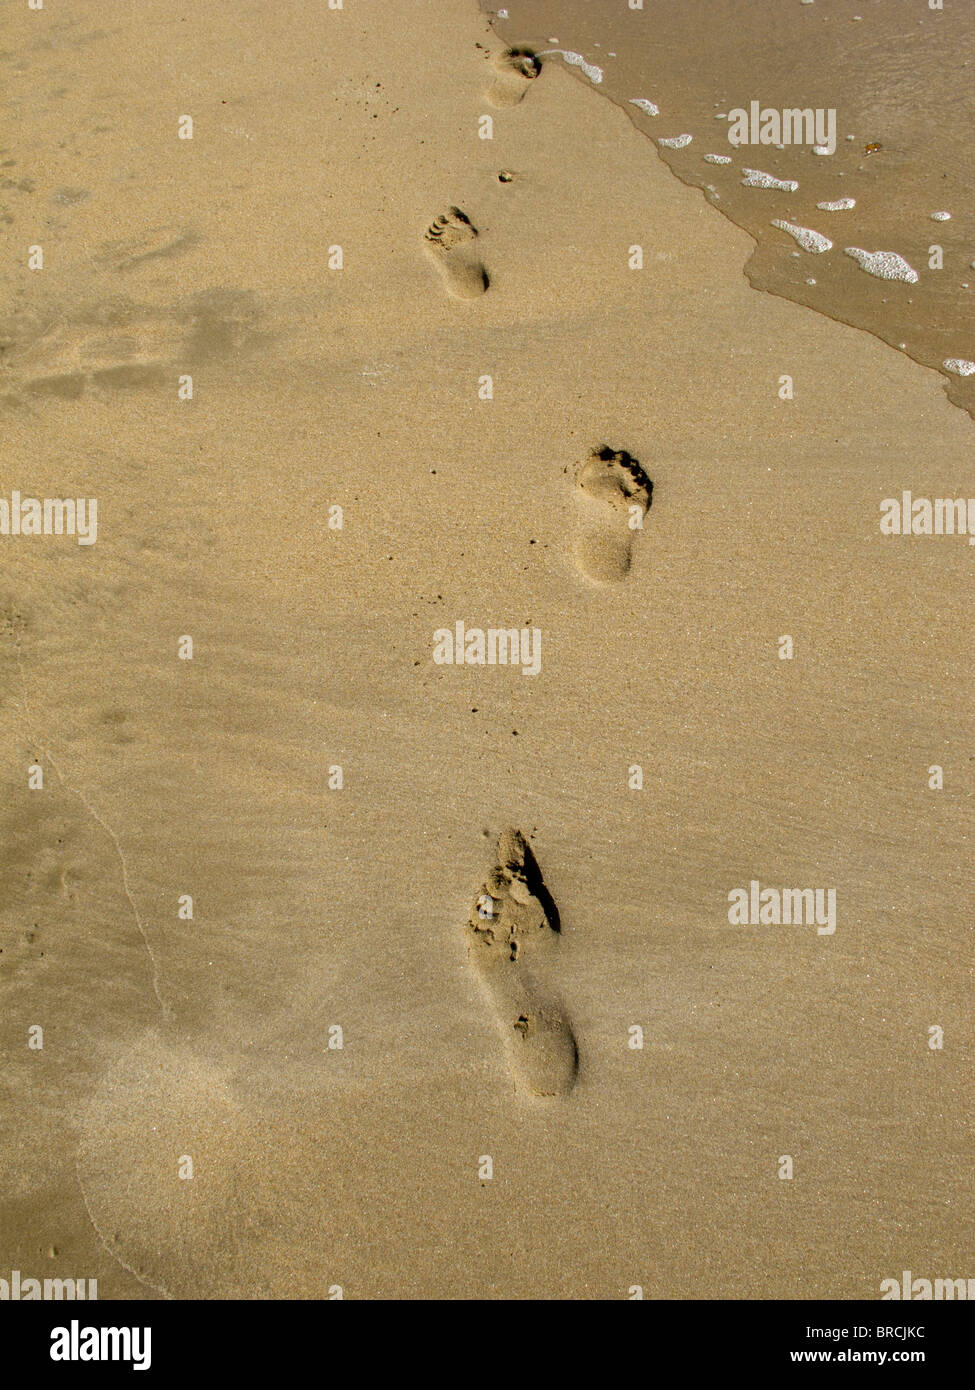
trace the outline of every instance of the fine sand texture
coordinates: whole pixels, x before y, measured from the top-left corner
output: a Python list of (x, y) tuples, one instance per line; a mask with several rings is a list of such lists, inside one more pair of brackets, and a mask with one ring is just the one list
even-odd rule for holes
[[(0, 535), (0, 1062), (0, 1274), (97, 1278), (100, 1298), (841, 1298), (876, 1298), (885, 1277), (971, 1274), (972, 686), (967, 610), (974, 553), (963, 536), (885, 536), (878, 523), (883, 498), (960, 496), (970, 476), (975, 424), (947, 400), (940, 377), (866, 333), (748, 285), (751, 238), (673, 174), (621, 109), (578, 81), (561, 59), (510, 59), (473, 0), (204, 5), (187, 17), (160, 0), (122, 7), (77, 0), (69, 7), (5, 7), (1, 48), (13, 119), (3, 138), (3, 497), (97, 498), (98, 536)], [(731, 923), (728, 895), (752, 885), (835, 889), (836, 926)], [(434, 661), (435, 634), (460, 625), (462, 660)], [(510, 658), (538, 630), (540, 669)]]

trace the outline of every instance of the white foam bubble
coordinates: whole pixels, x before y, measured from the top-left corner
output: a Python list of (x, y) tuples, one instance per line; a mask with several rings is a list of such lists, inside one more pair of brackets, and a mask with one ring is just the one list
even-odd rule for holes
[(822, 145), (814, 145), (812, 148), (812, 154), (819, 156), (830, 156), (833, 152), (828, 146)]
[(755, 187), (767, 189), (774, 189), (793, 192), (797, 190), (799, 186), (798, 182), (794, 180), (780, 180), (764, 172), (743, 167), (743, 172), (746, 176), (742, 181), (742, 185), (746, 187)]
[(601, 83), (603, 76), (603, 70), (596, 65), (587, 63), (582, 54), (573, 51), (557, 50), (561, 52), (563, 59), (568, 65), (578, 66), (591, 82), (595, 84)]
[(731, 157), (719, 154), (709, 153), (704, 155), (705, 161), (714, 164), (723, 165), (731, 163)]
[(857, 201), (853, 198), (848, 197), (837, 200), (820, 202), (816, 205), (819, 210), (836, 211), (852, 209)]
[(681, 149), (687, 146), (691, 142), (693, 138), (691, 134), (684, 133), (678, 136), (666, 138), (662, 137), (657, 140), (658, 145), (663, 146), (668, 148)]
[(596, 65), (587, 63), (582, 54), (573, 51), (555, 48), (548, 50), (544, 50), (537, 56), (547, 56), (560, 55), (567, 64), (579, 67), (594, 85), (601, 83), (603, 78), (603, 70)]
[(770, 224), (785, 231), (806, 251), (815, 254), (820, 254), (832, 249), (833, 244), (831, 240), (814, 230), (802, 227), (784, 220), (775, 219)]
[(629, 99), (629, 104), (633, 104), (650, 116), (655, 117), (659, 115), (659, 108), (656, 104), (649, 100), (640, 98), (642, 99)]
[(942, 222), (951, 220), (951, 213), (947, 211), (936, 211), (931, 214), (931, 220)]
[(889, 251), (880, 251), (872, 253), (857, 247), (847, 247), (844, 252), (855, 260), (865, 272), (886, 280), (900, 280), (909, 283), (916, 283), (919, 275), (899, 254)]
[(944, 369), (955, 374), (962, 376), (969, 376), (975, 374), (975, 362), (963, 359), (947, 359), (942, 364)]

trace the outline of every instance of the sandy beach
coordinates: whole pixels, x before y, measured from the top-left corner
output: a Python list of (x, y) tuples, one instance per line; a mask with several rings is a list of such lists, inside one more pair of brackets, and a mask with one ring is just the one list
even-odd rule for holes
[[(113, 7), (80, 1), (6, 13), (2, 46), (11, 116), (0, 158), (5, 239), (0, 387), (10, 534), (0, 535), (0, 715), (4, 830), (0, 877), (0, 1274), (97, 1278), (100, 1298), (875, 1299), (891, 1276), (968, 1277), (972, 1271), (972, 808), (971, 548), (967, 534), (884, 534), (883, 500), (968, 498), (975, 422), (946, 396), (945, 377), (861, 328), (748, 283), (755, 239), (673, 170), (636, 120), (557, 55), (518, 64), (504, 49), (539, 39), (514, 6), (497, 30), (472, 0), (346, 0), (341, 9), (303, 3)], [(24, 499), (97, 499), (97, 536), (12, 533)], [(785, 891), (811, 890), (802, 921), (781, 921)]]

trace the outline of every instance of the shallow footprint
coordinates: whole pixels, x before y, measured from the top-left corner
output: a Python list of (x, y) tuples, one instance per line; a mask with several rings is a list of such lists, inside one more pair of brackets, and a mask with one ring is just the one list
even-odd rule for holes
[(487, 91), (487, 99), (497, 108), (510, 107), (520, 102), (526, 93), (530, 84), (541, 72), (541, 62), (531, 49), (519, 48), (506, 50), (492, 60), (492, 79)]
[(577, 488), (578, 526), (576, 557), (580, 568), (587, 577), (598, 583), (620, 582), (630, 570), (633, 533), (651, 505), (653, 485), (637, 461), (626, 451), (615, 452), (605, 447), (593, 452), (579, 475)]
[(489, 283), (485, 269), (474, 253), (473, 243), (478, 234), (466, 215), (457, 208), (452, 206), (447, 213), (436, 218), (425, 233), (426, 249), (443, 276), (446, 287), (453, 296), (467, 300), (473, 299), (484, 293)]
[(563, 1095), (573, 1087), (578, 1073), (578, 1052), (573, 1032), (557, 999), (543, 988), (535, 976), (535, 965), (557, 950), (561, 928), (557, 908), (546, 888), (531, 850), (520, 831), (509, 829), (502, 832), (498, 845), (498, 860), (472, 910), (468, 929), (470, 957), (493, 1001), (514, 1073), (531, 1092), (545, 1096)]

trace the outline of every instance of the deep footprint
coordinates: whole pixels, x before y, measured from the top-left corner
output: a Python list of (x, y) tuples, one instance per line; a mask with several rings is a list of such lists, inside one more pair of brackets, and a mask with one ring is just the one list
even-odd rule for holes
[(469, 300), (479, 297), (488, 288), (489, 280), (484, 267), (475, 254), (473, 244), (478, 234), (471, 222), (458, 208), (452, 206), (446, 214), (437, 217), (424, 234), (427, 252), (440, 271), (449, 292), (457, 298)]
[(561, 927), (557, 908), (544, 884), (532, 851), (519, 831), (507, 829), (499, 837), (497, 866), (492, 870), (472, 909), (468, 930), (470, 956), (494, 1004), (514, 1074), (531, 1093), (543, 1096), (564, 1095), (574, 1086), (578, 1072), (578, 1050), (573, 1032), (558, 999), (541, 985), (536, 976), (536, 964), (545, 970), (545, 960), (557, 952)]
[(579, 567), (586, 576), (597, 583), (618, 583), (625, 577), (631, 567), (633, 538), (652, 502), (653, 485), (637, 461), (629, 453), (605, 447), (593, 452), (579, 475), (576, 493), (578, 520), (576, 556)]
[(488, 100), (497, 108), (511, 107), (521, 101), (533, 80), (537, 78), (541, 70), (541, 62), (531, 49), (518, 48), (505, 51), (492, 60), (492, 79), (487, 91)]

